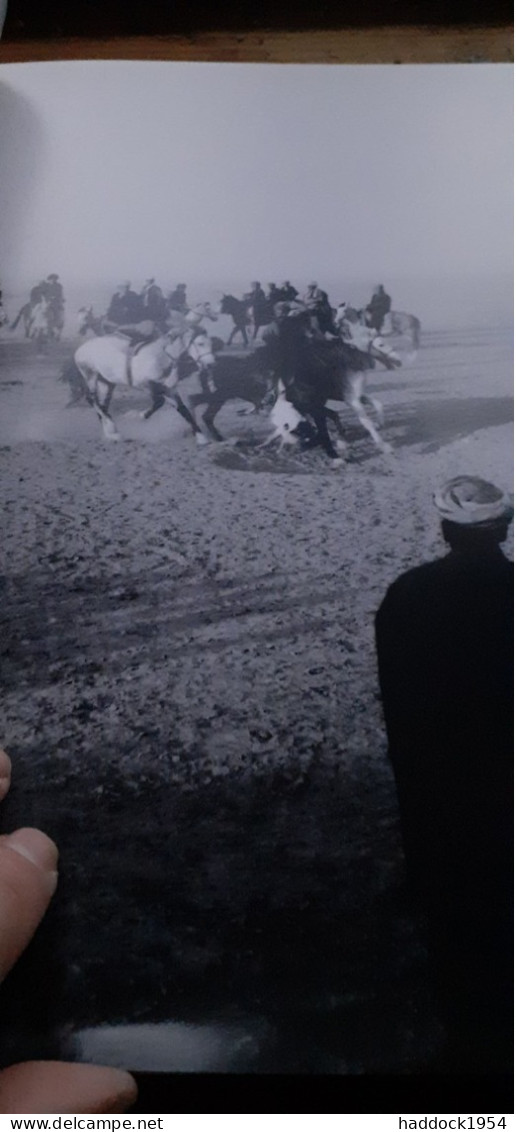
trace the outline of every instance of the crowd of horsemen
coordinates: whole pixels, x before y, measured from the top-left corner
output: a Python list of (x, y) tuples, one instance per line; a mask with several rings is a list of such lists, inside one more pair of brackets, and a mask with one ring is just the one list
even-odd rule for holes
[[(116, 288), (104, 317), (95, 318), (92, 308), (81, 308), (82, 318), (78, 332), (83, 336), (89, 331), (98, 336), (114, 334), (126, 337), (132, 349), (166, 335), (175, 336), (190, 344), (196, 335), (207, 333), (203, 325), (205, 319), (215, 320), (221, 314), (231, 315), (235, 324), (229, 342), (240, 332), (244, 346), (248, 345), (248, 331), (257, 346), (264, 346), (270, 355), (271, 369), (289, 386), (304, 369), (315, 380), (322, 369), (335, 364), (337, 350), (345, 342), (360, 370), (370, 368), (378, 361), (387, 369), (393, 369), (402, 364), (399, 356), (380, 336), (391, 307), (391, 299), (381, 284), (376, 287), (369, 303), (362, 311), (344, 302), (333, 308), (326, 292), (314, 280), (301, 295), (288, 279), (281, 286), (269, 283), (266, 292), (256, 280), (241, 298), (225, 295), (216, 310), (210, 303), (192, 305), (187, 293), (187, 284), (180, 283), (166, 295), (154, 278), (148, 278), (139, 293), (127, 281)], [(53, 274), (32, 288), (25, 310), (26, 334), (30, 337), (30, 312), (44, 307), (51, 337), (59, 338), (64, 324), (64, 290), (58, 276)], [(76, 404), (87, 396), (84, 385), (76, 371), (68, 370), (72, 398), (69, 404)], [(201, 363), (198, 367), (201, 389), (208, 399), (216, 392), (211, 374)], [(220, 349), (224, 346), (220, 339), (212, 339)]]
[[(269, 283), (266, 292), (259, 282), (253, 282), (249, 291), (237, 301), (245, 312), (245, 321), (254, 326), (253, 338), (262, 327), (272, 324), (286, 314), (293, 315), (307, 313), (311, 316), (313, 331), (331, 337), (337, 337), (342, 334), (361, 349), (368, 348), (375, 335), (379, 335), (391, 307), (391, 300), (381, 284), (376, 288), (369, 303), (363, 310), (357, 310), (342, 302), (337, 310), (331, 306), (328, 295), (316, 282), (311, 282), (302, 296), (288, 280), (280, 285)], [(170, 325), (170, 316), (174, 314), (187, 315), (190, 309), (186, 284), (180, 283), (166, 295), (154, 278), (149, 278), (139, 293), (128, 282), (121, 284), (112, 296), (106, 315), (101, 319), (103, 332), (140, 331), (142, 338), (165, 333)], [(65, 302), (63, 286), (57, 274), (53, 273), (33, 286), (25, 307), (27, 311), (26, 334), (30, 337), (31, 316), (42, 306), (47, 310), (50, 331), (56, 331), (51, 336), (60, 337), (65, 322)]]

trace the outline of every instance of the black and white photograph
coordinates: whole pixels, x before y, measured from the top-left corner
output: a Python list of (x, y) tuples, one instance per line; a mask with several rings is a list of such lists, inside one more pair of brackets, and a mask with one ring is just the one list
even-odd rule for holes
[(13, 778), (0, 810), (2, 835), (23, 827), (43, 830), (59, 847), (58, 887), (35, 937), (0, 989), (2, 1064), (59, 1057), (142, 1072), (360, 1077), (508, 1073), (512, 1066), (512, 622), (513, 412), (512, 67), (503, 64), (375, 66), (80, 61), (0, 66), (0, 253), (1, 677), (0, 777)]

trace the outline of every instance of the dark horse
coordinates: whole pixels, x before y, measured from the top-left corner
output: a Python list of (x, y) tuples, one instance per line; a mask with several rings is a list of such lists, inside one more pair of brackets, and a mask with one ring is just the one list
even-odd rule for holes
[(247, 328), (250, 323), (250, 318), (248, 309), (248, 305), (244, 300), (240, 300), (231, 295), (224, 295), (221, 304), (220, 310), (221, 314), (227, 314), (233, 319), (234, 325), (228, 340), (228, 346), (232, 343), (234, 336), (239, 332), (242, 336), (244, 345), (248, 346), (248, 339)]
[[(221, 442), (224, 438), (214, 425), (214, 419), (223, 406), (229, 401), (239, 399), (251, 403), (257, 412), (263, 405), (268, 396), (274, 389), (273, 375), (269, 363), (268, 351), (263, 346), (245, 358), (226, 356), (216, 358), (215, 366), (211, 367), (208, 382), (201, 382), (204, 391), (187, 394), (182, 393), (184, 402), (192, 413), (201, 405), (207, 406), (201, 416), (205, 427), (214, 440)], [(156, 383), (151, 388), (152, 405), (143, 415), (146, 420), (163, 405), (165, 399), (162, 388)], [(188, 359), (180, 359), (180, 380), (193, 372), (193, 367)]]
[[(234, 325), (228, 340), (228, 346), (232, 343), (234, 337), (239, 332), (242, 336), (244, 345), (248, 346), (248, 328), (254, 324), (253, 338), (255, 338), (260, 327), (267, 325), (272, 321), (273, 315), (272, 307), (267, 303), (253, 307), (252, 303), (246, 300), (240, 300), (231, 295), (224, 295), (221, 304), (220, 313), (231, 315)], [(253, 316), (251, 317), (250, 310)]]

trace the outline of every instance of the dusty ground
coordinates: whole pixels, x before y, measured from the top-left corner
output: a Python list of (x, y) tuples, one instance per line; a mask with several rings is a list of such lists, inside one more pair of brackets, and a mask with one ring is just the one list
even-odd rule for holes
[(240, 445), (198, 450), (170, 408), (145, 423), (124, 412), (143, 403), (136, 394), (117, 395), (113, 407), (126, 443), (107, 445), (90, 408), (64, 409), (68, 391), (55, 381), (62, 355), (39, 358), (24, 343), (0, 342), (3, 676), (2, 734), (15, 763), (15, 784), (4, 825), (40, 824), (60, 841), (63, 879), (56, 904), (24, 970), (32, 990), (30, 1007), (14, 976), (6, 988), (6, 1020), (42, 1047), (38, 1031), (47, 1024), (179, 1018), (264, 1018), (277, 1036), (257, 1068), (356, 1073), (414, 1072), (438, 1050), (440, 1038), (427, 997), (424, 946), (406, 903), (396, 808), (376, 680), (372, 618), (390, 582), (403, 570), (443, 552), (430, 496), (437, 482), (467, 470), (510, 487), (512, 470), (511, 336), (480, 332), (427, 334), (416, 362), (393, 375), (376, 373), (372, 381), (386, 408), (385, 435), (396, 448), (393, 457), (380, 456), (350, 417), (349, 463), (334, 472), (319, 452), (281, 458), (257, 454), (252, 440), (267, 433), (266, 417), (241, 417), (236, 404), (224, 409), (216, 423)]

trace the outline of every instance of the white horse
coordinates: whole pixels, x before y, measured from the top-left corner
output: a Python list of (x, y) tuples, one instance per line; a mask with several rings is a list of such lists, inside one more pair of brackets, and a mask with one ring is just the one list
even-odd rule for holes
[(41, 347), (47, 344), (53, 337), (53, 314), (50, 302), (45, 298), (41, 298), (31, 310), (27, 331), (27, 336)]
[(149, 389), (153, 397), (159, 400), (158, 408), (167, 400), (173, 403), (182, 417), (188, 422), (199, 444), (207, 443), (192, 414), (184, 404), (176, 388), (187, 358), (193, 369), (213, 367), (215, 363), (211, 340), (207, 335), (197, 333), (192, 338), (192, 330), (181, 333), (173, 326), (168, 332), (149, 342), (144, 342), (132, 347), (128, 338), (118, 334), (107, 335), (90, 339), (79, 346), (74, 355), (74, 362), (87, 387), (90, 402), (94, 407), (101, 422), (105, 439), (119, 440), (120, 436), (108, 410), (116, 385)]
[(415, 316), (406, 312), (398, 311), (389, 311), (385, 317), (381, 329), (382, 336), (386, 336), (395, 335), (404, 336), (410, 339), (414, 352), (413, 357), (420, 347), (420, 340), (421, 324), (419, 319)]

